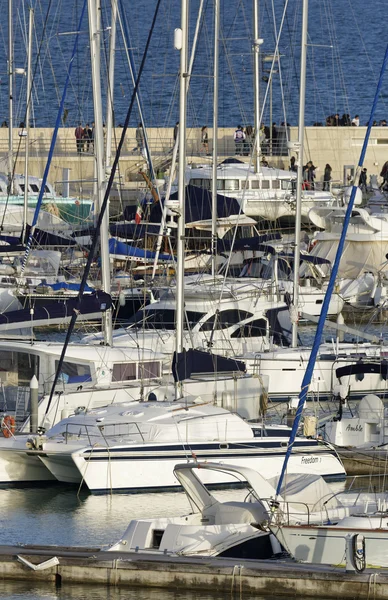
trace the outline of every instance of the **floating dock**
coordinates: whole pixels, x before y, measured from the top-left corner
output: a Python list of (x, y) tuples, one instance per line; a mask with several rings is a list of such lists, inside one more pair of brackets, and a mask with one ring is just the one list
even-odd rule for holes
[(388, 598), (388, 570), (366, 570), (362, 573), (350, 573), (341, 567), (315, 566), (300, 564), (287, 559), (263, 561), (214, 558), (173, 557), (166, 555), (154, 555), (138, 553), (128, 554), (109, 552), (96, 548), (61, 547), (57, 546), (0, 546), (0, 579), (27, 580), (34, 583), (49, 582), (57, 586), (73, 583), (150, 588), (189, 589), (240, 594), (238, 596), (274, 594), (288, 596), (305, 595), (311, 598), (340, 599), (352, 598), (379, 599)]

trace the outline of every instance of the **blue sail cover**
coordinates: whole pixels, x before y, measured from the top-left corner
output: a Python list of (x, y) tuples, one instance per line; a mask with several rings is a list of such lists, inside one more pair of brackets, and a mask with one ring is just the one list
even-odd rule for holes
[[(119, 256), (125, 258), (132, 258), (135, 260), (153, 260), (156, 256), (155, 252), (134, 247), (129, 245), (114, 238), (110, 238), (109, 243), (109, 251), (111, 255)], [(164, 261), (172, 261), (173, 259), (170, 255), (166, 254), (159, 254), (159, 260)]]
[(237, 371), (242, 372), (246, 372), (246, 366), (244, 362), (212, 354), (203, 351), (192, 349), (178, 353), (174, 352), (172, 364), (172, 371), (175, 382), (182, 381), (191, 377), (192, 374), (236, 372)]
[[(63, 282), (58, 282), (54, 284), (41, 283), (36, 288), (43, 287), (50, 287), (54, 291), (72, 291), (79, 292), (80, 287), (80, 283), (70, 282), (65, 281)], [(90, 293), (96, 290), (88, 285), (85, 286), (85, 291)]]
[[(194, 222), (212, 219), (212, 194), (208, 190), (191, 185), (187, 185), (185, 189), (185, 224), (189, 225)], [(240, 213), (240, 205), (236, 199), (217, 194), (217, 218), (224, 218), (232, 215), (236, 215)], [(163, 199), (162, 204), (158, 202), (153, 204), (150, 208), (149, 222), (154, 223), (160, 223), (162, 215), (162, 209)], [(174, 192), (170, 197), (171, 200), (178, 200), (178, 192)]]
[(35, 306), (33, 315), (31, 315), (30, 308), (22, 309), (0, 314), (0, 328), (5, 325), (30, 326), (31, 324), (36, 325), (38, 321), (42, 324), (49, 325), (51, 321), (60, 319), (61, 321), (67, 318), (71, 318), (74, 310), (78, 310), (81, 315), (85, 316), (97, 313), (104, 312), (112, 307), (112, 300), (110, 295), (102, 291), (98, 291), (82, 297), (81, 302), (78, 298), (71, 298), (59, 301), (48, 302), (43, 306)]
[(261, 250), (262, 244), (266, 242), (280, 240), (281, 238), (281, 234), (277, 232), (273, 232), (275, 233), (266, 234), (253, 237), (236, 239), (233, 244), (232, 240), (227, 240), (223, 239), (217, 240), (217, 252), (238, 251), (245, 250), (249, 250), (253, 251), (257, 250)]
[(134, 239), (132, 240), (143, 239), (149, 235), (159, 235), (160, 224), (144, 223), (137, 224), (135, 223), (112, 223), (110, 226), (110, 232), (112, 236), (114, 236), (125, 239)]

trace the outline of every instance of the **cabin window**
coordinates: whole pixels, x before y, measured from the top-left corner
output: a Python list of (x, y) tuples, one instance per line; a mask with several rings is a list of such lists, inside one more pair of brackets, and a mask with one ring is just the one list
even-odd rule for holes
[(248, 189), (250, 188), (249, 184), (249, 180), (245, 180), (241, 181), (241, 189), (243, 190)]
[[(88, 364), (76, 363), (65, 361), (62, 366), (61, 371), (59, 377), (59, 381), (69, 384), (84, 383), (92, 381), (90, 366)], [(55, 362), (55, 369), (57, 370), (59, 363), (58, 359)]]
[(33, 184), (33, 183), (29, 185), (30, 189), (35, 193), (39, 193), (39, 188), (37, 184)]
[(241, 321), (249, 318), (253, 316), (252, 314), (246, 311), (242, 311), (235, 309), (228, 309), (230, 310), (225, 310), (213, 315), (206, 321), (201, 325), (200, 331), (210, 331), (214, 330), (224, 329), (237, 324)]
[(232, 334), (230, 338), (240, 338), (259, 337), (266, 336), (267, 332), (267, 321), (264, 319), (258, 319), (246, 324), (245, 324)]
[(280, 184), (279, 180), (275, 179), (273, 179), (272, 182), (272, 189), (279, 189), (280, 185)]
[(225, 181), (222, 179), (217, 179), (217, 190), (224, 190), (225, 188)]
[(226, 180), (224, 181), (225, 187), (223, 188), (227, 191), (234, 191), (239, 190), (239, 180), (237, 179), (232, 179), (228, 180)]
[(30, 354), (25, 352), (19, 352), (3, 351), (0, 351), (0, 382), (9, 386), (20, 386), (29, 387), (30, 381), (34, 374), (39, 378), (39, 357), (34, 354)]
[(251, 180), (251, 189), (258, 189), (262, 186), (260, 186), (260, 181), (258, 180)]
[(264, 180), (263, 178), (261, 188), (264, 189), (269, 189), (270, 187), (270, 181), (268, 180)]
[(283, 190), (287, 190), (289, 187), (289, 183), (291, 183), (287, 180), (281, 180), (281, 187)]
[(190, 179), (190, 184), (195, 186), (209, 190), (211, 189), (211, 180), (209, 179), (200, 179), (194, 178), (196, 179)]
[(139, 370), (138, 379), (152, 379), (160, 377), (161, 374), (160, 363), (156, 361), (148, 361), (146, 362), (140, 362), (138, 366)]
[(19, 186), (22, 192), (24, 193), (25, 187), (25, 185), (23, 184), (19, 184)]
[(49, 187), (46, 185), (45, 184), (44, 191), (46, 193), (51, 193)]
[(136, 379), (136, 365), (135, 361), (130, 363), (116, 363), (113, 365), (112, 382), (121, 381), (130, 381)]

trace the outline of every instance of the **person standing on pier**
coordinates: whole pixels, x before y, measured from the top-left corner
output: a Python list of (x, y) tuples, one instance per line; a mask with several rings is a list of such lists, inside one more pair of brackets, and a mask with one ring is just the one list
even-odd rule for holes
[(330, 164), (326, 164), (324, 172), (323, 183), (323, 191), (329, 191), (330, 189), (330, 182), (332, 178), (331, 176), (332, 172), (332, 168)]
[(388, 162), (387, 160), (384, 164), (381, 172), (380, 175), (383, 179), (383, 181), (381, 185), (380, 184), (380, 189), (383, 191), (388, 191)]
[(81, 154), (83, 146), (83, 137), (84, 131), (82, 126), (80, 122), (75, 130), (76, 145), (76, 149), (78, 154)]
[(92, 131), (90, 128), (89, 124), (87, 123), (84, 130), (83, 135), (84, 140), (84, 144), (86, 144), (86, 152), (89, 152), (91, 144), (92, 138)]
[(359, 188), (360, 188), (362, 192), (367, 192), (367, 169), (365, 168), (363, 168), (360, 174), (359, 179)]
[(243, 153), (244, 144), (245, 138), (245, 134), (241, 125), (239, 125), (235, 131), (234, 134), (235, 150), (235, 154), (241, 156)]
[(201, 137), (202, 151), (204, 151), (208, 157), (210, 154), (209, 155), (208, 135), (208, 130), (207, 126), (203, 126), (201, 130)]
[(173, 133), (174, 145), (175, 145), (178, 136), (179, 126), (179, 121), (177, 121), (174, 127)]
[(254, 131), (252, 126), (248, 125), (245, 130), (245, 134), (244, 153), (245, 156), (249, 156), (252, 150), (254, 141)]
[(139, 154), (142, 154), (144, 146), (144, 134), (143, 127), (141, 122), (140, 121), (136, 130), (136, 136), (137, 150)]
[(308, 163), (303, 167), (303, 171), (304, 189), (313, 190), (315, 189), (315, 171), (316, 167), (313, 165), (312, 161), (308, 161)]

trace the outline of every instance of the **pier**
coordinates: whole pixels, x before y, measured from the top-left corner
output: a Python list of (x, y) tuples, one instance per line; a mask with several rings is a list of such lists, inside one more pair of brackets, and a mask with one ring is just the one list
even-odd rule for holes
[[(138, 553), (126, 554), (105, 551), (98, 548), (79, 548), (52, 546), (0, 546), (0, 578), (10, 580), (27, 580), (34, 583), (45, 582), (58, 586), (73, 583), (91, 584), (111, 586), (162, 588), (181, 590), (187, 589), (220, 592), (230, 594), (236, 593), (241, 598), (251, 595), (274, 594), (288, 596), (304, 595), (309, 597), (330, 599), (371, 598), (380, 599), (388, 597), (388, 571), (378, 570), (366, 570), (362, 573), (347, 573), (344, 567), (314, 566), (299, 564), (290, 560), (257, 561), (222, 558), (193, 558), (162, 556)], [(55, 557), (52, 566), (41, 564)], [(33, 564), (42, 566), (34, 571)]]
[[(332, 183), (345, 184), (355, 171), (365, 134), (366, 127), (305, 127), (305, 152), (304, 163), (311, 159), (317, 168), (316, 175), (316, 183), (322, 182), (326, 163), (332, 166)], [(72, 193), (82, 195), (82, 191), (92, 186), (94, 158), (91, 150), (77, 154), (74, 127), (60, 128), (49, 177), (50, 182), (55, 184), (60, 193), (63, 179), (62, 168), (70, 168), (70, 179), (75, 183), (71, 185)], [(139, 170), (146, 167), (146, 162), (136, 149), (136, 129), (128, 129), (120, 162), (120, 182), (130, 188), (145, 187), (144, 179), (139, 175)], [(147, 132), (151, 152), (157, 174), (162, 178), (169, 168), (174, 140), (172, 128), (149, 128)], [(32, 128), (29, 135), (30, 175), (42, 177), (52, 136), (52, 129)], [(388, 127), (373, 127), (365, 162), (369, 175), (374, 174), (379, 175), (383, 164), (388, 160)], [(290, 141), (297, 141), (297, 127), (279, 128), (279, 138), (272, 148), (263, 151), (270, 166), (288, 169), (289, 161), (287, 154), (287, 136)], [(210, 162), (212, 157), (205, 156), (201, 143), (201, 135), (200, 128), (187, 129), (187, 163)], [(220, 161), (235, 154), (235, 145), (233, 139), (234, 127), (218, 129), (218, 150)], [(19, 130), (14, 128), (14, 157), (16, 161), (15, 173), (23, 173), (26, 138), (19, 136)], [(0, 171), (7, 172), (8, 128), (0, 128)], [(122, 132), (122, 128), (115, 128), (112, 138), (112, 155), (113, 157)], [(209, 152), (212, 152), (212, 129), (209, 127)], [(249, 161), (249, 156), (242, 156), (242, 160)]]

